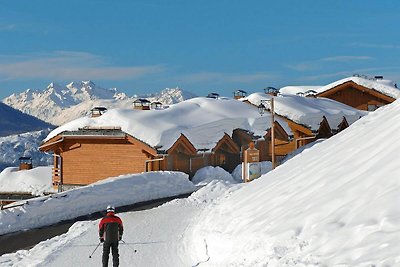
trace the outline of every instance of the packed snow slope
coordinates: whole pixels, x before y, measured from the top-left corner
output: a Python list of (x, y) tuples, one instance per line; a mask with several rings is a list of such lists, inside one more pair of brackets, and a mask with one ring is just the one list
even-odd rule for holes
[(101, 211), (108, 205), (121, 206), (130, 205), (141, 202), (180, 195), (193, 192), (196, 188), (189, 180), (186, 174), (179, 172), (152, 172), (139, 174), (125, 175), (117, 177), (109, 178), (86, 186), (48, 196), (40, 197), (17, 203), (13, 203), (9, 206), (20, 205), (0, 211), (0, 235), (13, 232), (41, 227), (76, 218), (85, 215)]
[(52, 125), (34, 117), (21, 112), (21, 111), (15, 109), (0, 102), (0, 136), (5, 136), (27, 132), (40, 130), (48, 128), (54, 128)]
[[(200, 171), (197, 180), (201, 183), (205, 182), (202, 178), (212, 181), (185, 199), (177, 199), (158, 207), (147, 210), (123, 213), (119, 213), (124, 225), (124, 232), (123, 239), (125, 243), (121, 242), (119, 247), (120, 261), (120, 266), (198, 266), (199, 262), (192, 262), (190, 255), (186, 250), (187, 245), (183, 242), (187, 228), (196, 223), (199, 215), (203, 209), (215, 201), (219, 196), (237, 189), (244, 184), (232, 184), (232, 176), (221, 168), (208, 167)], [(54, 266), (59, 267), (82, 266), (101, 266), (101, 259), (102, 247), (98, 248), (91, 258), (87, 258), (94, 250), (99, 242), (98, 235), (98, 228), (99, 220), (74, 223), (67, 233), (42, 242), (29, 250), (21, 250), (17, 252), (0, 256), (0, 266)], [(174, 187), (182, 183), (173, 178), (174, 185), (166, 187), (175, 192)], [(63, 197), (60, 201), (60, 206), (69, 204), (70, 199)], [(155, 173), (160, 179), (161, 187), (166, 181), (165, 176)], [(109, 201), (113, 201), (121, 197), (115, 194), (109, 194)], [(145, 195), (145, 191), (151, 187), (144, 187), (139, 195)], [(32, 220), (36, 219), (37, 215), (31, 212), (28, 216), (32, 216)], [(99, 199), (99, 206), (103, 205), (102, 199)], [(52, 210), (47, 210), (48, 214), (52, 214)], [(109, 266), (113, 265), (109, 259)], [(156, 190), (161, 191), (156, 187), (152, 192)], [(164, 193), (169, 189), (163, 189)]]
[(54, 83), (50, 83), (45, 90), (34, 90), (30, 89), (18, 94), (13, 94), (3, 100), (4, 103), (17, 109), (23, 112), (34, 116), (55, 125), (61, 125), (89, 113), (91, 109), (97, 106), (102, 106), (109, 109), (116, 108), (132, 108), (134, 100), (141, 97), (147, 97), (151, 102), (158, 101), (165, 105), (169, 105), (195, 97), (195, 95), (177, 88), (167, 88), (158, 93), (141, 96), (128, 97), (125, 93), (119, 92), (116, 88), (106, 89), (101, 87), (90, 81), (84, 81), (80, 82), (72, 82), (64, 86)]
[(188, 249), (187, 253), (192, 253), (194, 261), (207, 261), (201, 266), (372, 266), (400, 266), (400, 163), (398, 159), (400, 144), (398, 140), (400, 128), (400, 99), (387, 106), (383, 107), (359, 120), (346, 130), (300, 154), (264, 176), (222, 199), (219, 203), (210, 206), (190, 231), (193, 247)]

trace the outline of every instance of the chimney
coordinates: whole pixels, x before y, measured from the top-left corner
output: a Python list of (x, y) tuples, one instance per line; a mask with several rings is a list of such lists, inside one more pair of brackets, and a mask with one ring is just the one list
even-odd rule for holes
[(270, 86), (264, 89), (266, 95), (267, 94), (274, 96), (277, 96), (279, 92), (279, 89)]
[(246, 97), (247, 93), (246, 91), (240, 90), (236, 90), (234, 93), (234, 99), (238, 100), (239, 99)]
[(27, 170), (32, 169), (32, 161), (31, 157), (20, 157), (19, 159), (20, 163), (19, 166), (19, 170)]
[(103, 107), (94, 107), (91, 111), (91, 117), (93, 118), (98, 117), (104, 114), (107, 110), (107, 108)]

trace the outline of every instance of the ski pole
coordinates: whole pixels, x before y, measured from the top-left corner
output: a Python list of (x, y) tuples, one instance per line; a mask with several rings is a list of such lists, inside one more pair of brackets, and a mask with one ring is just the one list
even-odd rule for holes
[(99, 243), (91, 254), (90, 256), (89, 254), (89, 258), (91, 258), (91, 257), (97, 249), (101, 243), (100, 241)]
[[(125, 241), (121, 239), (121, 243), (122, 242), (127, 245), (128, 245)], [(135, 254), (137, 251), (135, 248), (134, 250), (133, 250)]]

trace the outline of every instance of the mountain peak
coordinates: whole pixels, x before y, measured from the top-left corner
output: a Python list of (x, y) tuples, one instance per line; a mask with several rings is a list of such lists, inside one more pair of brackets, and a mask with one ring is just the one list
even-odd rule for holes
[[(33, 90), (22, 93), (9, 96), (2, 101), (6, 104), (50, 123), (57, 125), (61, 125), (69, 121), (85, 115), (89, 109), (88, 106), (99, 105), (115, 108), (123, 108), (130, 107), (135, 97), (129, 97), (124, 93), (119, 91), (115, 88), (106, 89), (99, 86), (90, 80), (84, 81), (75, 81), (68, 83), (65, 87), (54, 82), (50, 83), (45, 90)], [(153, 102), (157, 101), (167, 105), (177, 103), (197, 96), (184, 91), (178, 87), (175, 88), (167, 88), (155, 94), (151, 94), (144, 96)]]

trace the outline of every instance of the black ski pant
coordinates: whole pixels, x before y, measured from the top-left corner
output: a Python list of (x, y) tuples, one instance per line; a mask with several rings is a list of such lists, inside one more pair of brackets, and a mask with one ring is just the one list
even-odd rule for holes
[(107, 267), (108, 265), (110, 250), (110, 248), (112, 253), (113, 259), (113, 267), (118, 267), (119, 265), (118, 243), (118, 241), (114, 242), (104, 242), (103, 247), (103, 254), (102, 259), (103, 267)]

